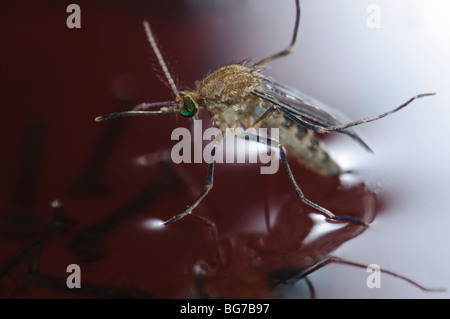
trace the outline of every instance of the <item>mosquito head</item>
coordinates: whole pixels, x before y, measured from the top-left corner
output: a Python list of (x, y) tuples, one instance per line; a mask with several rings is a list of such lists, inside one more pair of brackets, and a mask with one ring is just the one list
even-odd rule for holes
[[(161, 102), (145, 103), (140, 104), (136, 106), (130, 111), (109, 114), (101, 116), (96, 117), (94, 120), (98, 122), (119, 117), (140, 116), (167, 115), (177, 114), (181, 114), (182, 116), (190, 118), (195, 116), (198, 112), (199, 108), (197, 101), (198, 101), (198, 95), (194, 92), (180, 92), (180, 96), (174, 101)], [(158, 110), (150, 111), (150, 109), (155, 107), (162, 107)]]
[(191, 117), (195, 116), (198, 112), (199, 108), (196, 101), (197, 100), (194, 95), (196, 93), (188, 92), (182, 92), (184, 91), (180, 92), (180, 98), (178, 101), (178, 107), (180, 110), (180, 114), (185, 117)]

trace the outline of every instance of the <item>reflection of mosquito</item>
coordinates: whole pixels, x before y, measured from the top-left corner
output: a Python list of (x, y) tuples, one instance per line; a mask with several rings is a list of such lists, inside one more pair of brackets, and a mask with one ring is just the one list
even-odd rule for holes
[[(417, 95), (398, 107), (385, 113), (345, 124), (341, 119), (320, 108), (299, 92), (278, 83), (274, 80), (262, 75), (261, 72), (268, 63), (291, 53), (296, 42), (300, 18), (300, 7), (299, 0), (295, 0), (296, 6), (296, 17), (294, 30), (291, 42), (288, 48), (251, 65), (244, 63), (227, 65), (211, 73), (198, 83), (195, 90), (179, 92), (158, 48), (148, 22), (143, 22), (148, 39), (171, 88), (176, 97), (175, 101), (138, 104), (132, 111), (110, 114), (98, 117), (96, 121), (125, 116), (179, 114), (186, 117), (194, 117), (200, 109), (206, 109), (211, 114), (214, 125), (220, 129), (224, 138), (227, 127), (236, 128), (240, 126), (245, 128), (274, 127), (279, 128), (280, 141), (268, 140), (259, 142), (278, 146), (282, 163), (290, 181), (299, 199), (332, 220), (339, 221), (349, 221), (367, 226), (367, 223), (351, 216), (337, 216), (328, 210), (312, 202), (305, 197), (294, 178), (286, 158), (285, 148), (300, 161), (313, 170), (323, 175), (335, 176), (344, 172), (324, 149), (314, 133), (326, 133), (335, 131), (349, 135), (367, 149), (371, 151), (367, 145), (350, 127), (376, 120), (395, 112), (406, 106), (416, 99), (435, 94), (431, 93)], [(166, 221), (165, 225), (179, 220), (193, 211), (213, 187), (213, 182), (215, 147), (211, 150), (211, 160), (209, 164), (205, 188), (195, 201), (181, 213)], [(163, 106), (155, 112), (146, 110), (156, 106)], [(216, 137), (216, 145), (222, 141)]]

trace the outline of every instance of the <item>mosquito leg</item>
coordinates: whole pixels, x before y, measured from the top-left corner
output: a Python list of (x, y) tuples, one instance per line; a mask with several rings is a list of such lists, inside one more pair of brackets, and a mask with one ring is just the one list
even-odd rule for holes
[(349, 123), (342, 125), (324, 127), (318, 130), (319, 133), (324, 133), (328, 132), (341, 130), (345, 129), (365, 123), (374, 121), (382, 118), (396, 112), (405, 107), (415, 100), (421, 98), (428, 96), (432, 96), (436, 94), (437, 93), (427, 93), (423, 94), (420, 94), (413, 97), (406, 102), (394, 109), (381, 114), (375, 116), (369, 117)]
[[(404, 103), (396, 108), (386, 112), (375, 116), (369, 117), (355, 121), (345, 124), (333, 126), (326, 126), (314, 124), (304, 120), (299, 116), (291, 114), (289, 111), (281, 107), (278, 108), (282, 113), (299, 124), (315, 132), (322, 133), (326, 133), (334, 131), (341, 131), (347, 129), (351, 127), (370, 122), (380, 119), (398, 111), (413, 102), (414, 100), (428, 96), (432, 96), (437, 93), (426, 93), (414, 96)], [(273, 101), (269, 98), (264, 95), (264, 99), (270, 102)]]
[(297, 195), (301, 201), (322, 213), (328, 218), (332, 220), (339, 221), (349, 221), (353, 223), (368, 226), (368, 223), (361, 220), (357, 218), (350, 216), (337, 216), (328, 210), (318, 205), (306, 198), (296, 182), (294, 178), (286, 157), (283, 145), (279, 144), (280, 156), (282, 162), (285, 170), (292, 185)]
[(187, 215), (192, 213), (192, 212), (200, 203), (213, 187), (213, 179), (215, 160), (214, 162), (215, 152), (216, 147), (215, 145), (211, 151), (211, 157), (210, 162), (208, 168), (206, 183), (206, 185), (204, 189), (194, 202), (181, 213), (175, 216), (164, 222), (164, 225), (167, 225), (179, 220)]
[[(259, 135), (254, 135), (247, 132), (244, 134), (245, 136), (253, 139), (257, 142), (270, 147), (277, 144), (280, 152), (280, 157), (283, 164), (284, 168), (293, 187), (297, 195), (301, 201), (319, 211), (325, 215), (329, 219), (337, 221), (348, 221), (357, 224), (368, 226), (368, 223), (361, 220), (357, 218), (350, 216), (337, 216), (328, 210), (318, 205), (306, 198), (296, 182), (293, 176), (292, 172), (288, 163), (284, 149), (281, 143), (271, 138), (260, 138)], [(269, 110), (264, 113), (268, 113)]]
[(262, 114), (253, 124), (251, 127), (256, 129), (257, 126), (263, 121), (267, 118), (271, 116), (277, 109), (273, 104), (269, 109)]
[[(367, 265), (345, 260), (335, 256), (329, 256), (315, 265), (307, 269), (297, 276), (295, 280), (300, 280), (306, 277), (312, 273), (325, 266), (332, 263), (342, 264), (359, 268), (367, 269)], [(407, 282), (424, 291), (431, 292), (445, 292), (445, 289), (437, 288), (427, 288), (414, 281), (411, 279), (388, 270), (380, 270), (380, 272), (389, 275)]]
[[(411, 279), (388, 270), (380, 270), (381, 272), (402, 280), (403, 280), (411, 284), (424, 291), (435, 292), (444, 292), (447, 290), (440, 288), (427, 288), (419, 284)], [(351, 266), (360, 268), (367, 269), (367, 266), (363, 264), (358, 263), (345, 260), (338, 257), (333, 256), (328, 259), (327, 258), (327, 263), (334, 263), (343, 264)]]
[[(152, 165), (160, 163), (164, 163), (177, 177), (184, 185), (187, 189), (190, 196), (192, 200), (196, 199), (198, 195), (202, 190), (188, 170), (187, 170), (182, 166), (174, 164), (171, 160), (171, 153), (170, 149), (164, 149), (153, 153), (145, 155), (139, 159), (139, 162), (145, 165)], [(192, 215), (205, 222), (209, 227), (216, 228), (212, 221), (199, 215), (204, 215), (204, 207), (198, 207), (197, 210), (200, 214)], [(216, 230), (212, 230), (213, 232), (217, 232)]]
[(333, 262), (333, 256), (329, 256), (316, 264), (297, 275), (295, 279), (298, 281), (304, 278), (307, 278), (307, 276), (313, 273), (323, 267)]
[(296, 17), (294, 29), (292, 39), (287, 49), (284, 50), (266, 58), (256, 63), (254, 66), (259, 67), (259, 66), (263, 66), (274, 60), (288, 55), (293, 52), (293, 49), (295, 45), (297, 37), (299, 26), (301, 10), (300, 7), (299, 0), (295, 0), (296, 6)]
[(316, 295), (315, 291), (314, 286), (311, 281), (307, 276), (305, 279), (305, 280), (307, 284), (310, 294), (310, 298), (312, 299), (316, 299)]

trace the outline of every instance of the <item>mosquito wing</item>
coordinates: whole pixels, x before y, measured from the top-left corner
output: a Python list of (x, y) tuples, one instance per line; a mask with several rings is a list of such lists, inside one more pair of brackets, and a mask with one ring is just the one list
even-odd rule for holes
[[(306, 122), (310, 122), (317, 125), (325, 127), (340, 125), (347, 123), (346, 116), (341, 114), (337, 115), (339, 112), (318, 102), (297, 90), (285, 86), (269, 78), (264, 77), (262, 80), (262, 85), (251, 93), (267, 101), (277, 105), (281, 110), (298, 124), (308, 127)], [(359, 143), (366, 149), (371, 152), (370, 148), (357, 134), (353, 129), (349, 129), (339, 130), (338, 132), (346, 134), (350, 136)]]

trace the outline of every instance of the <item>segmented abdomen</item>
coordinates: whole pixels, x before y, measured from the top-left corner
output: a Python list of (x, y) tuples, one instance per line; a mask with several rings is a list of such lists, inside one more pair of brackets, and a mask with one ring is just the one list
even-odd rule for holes
[(302, 163), (311, 169), (322, 175), (329, 176), (336, 176), (342, 174), (343, 171), (340, 167), (330, 156), (323, 147), (322, 144), (314, 134), (313, 132), (287, 118), (282, 114), (278, 112), (274, 112), (263, 124), (263, 126), (271, 128), (279, 128), (279, 139), (281, 144), (287, 149), (288, 153), (294, 156)]

